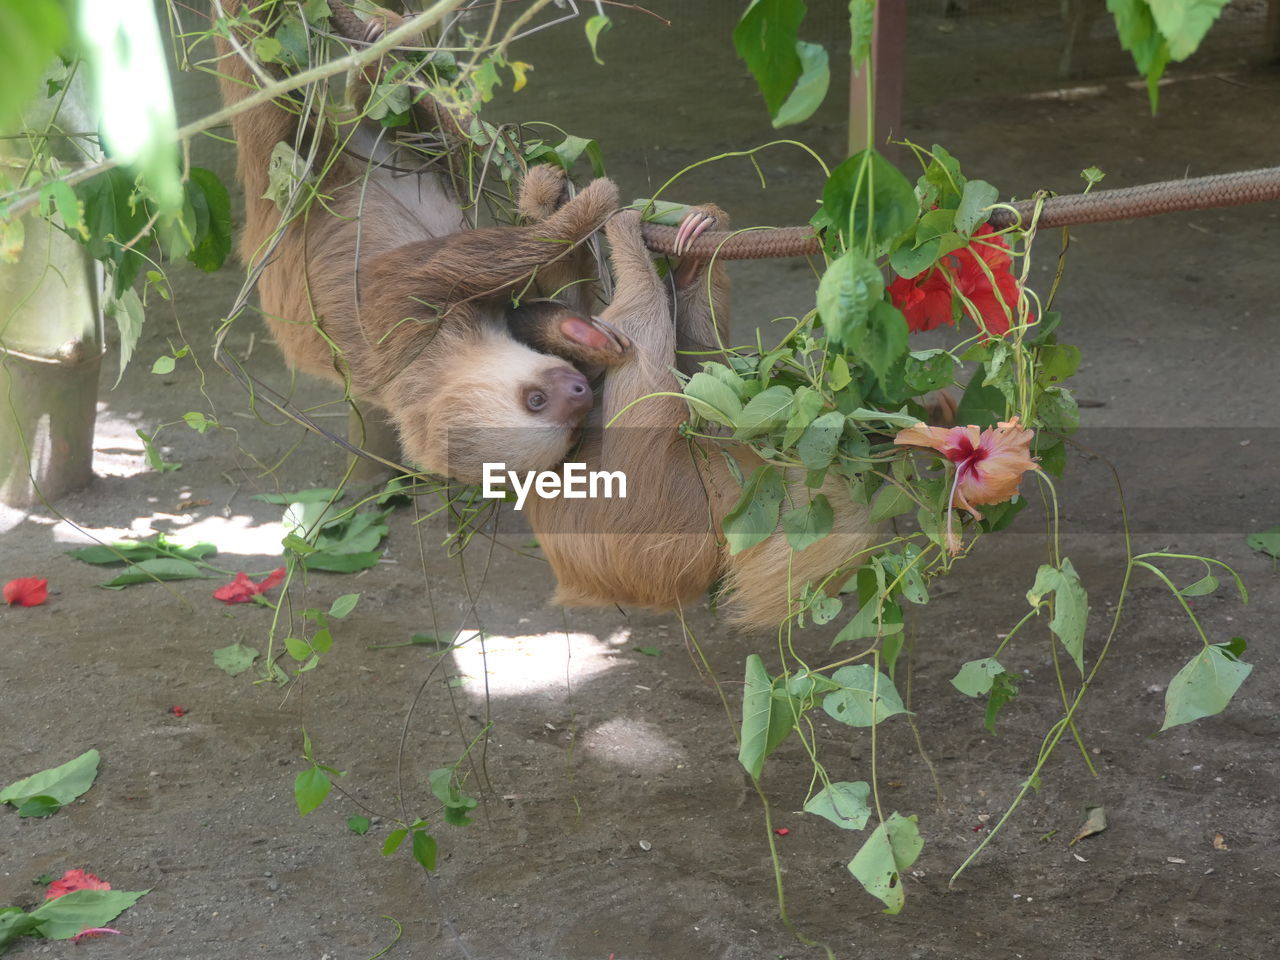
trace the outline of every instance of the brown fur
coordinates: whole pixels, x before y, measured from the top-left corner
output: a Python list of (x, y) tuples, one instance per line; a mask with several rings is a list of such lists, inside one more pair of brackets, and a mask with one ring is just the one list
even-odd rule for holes
[[(723, 459), (727, 451), (746, 477), (763, 461), (746, 447), (683, 439), (677, 429), (689, 416), (680, 396), (652, 396), (626, 409), (634, 401), (658, 392), (679, 393), (679, 384), (671, 368), (677, 364), (676, 348), (719, 344), (728, 318), (728, 283), (721, 265), (712, 266), (708, 297), (705, 275), (676, 290), (676, 323), (672, 323), (672, 301), (652, 265), (634, 212), (623, 211), (606, 226), (615, 276), (615, 297), (602, 316), (633, 341), (630, 359), (605, 374), (602, 402), (591, 418), (598, 425), (610, 422), (625, 409), (614, 425), (592, 434), (569, 458), (586, 463), (588, 470), (623, 471), (628, 481), (628, 499), (531, 499), (528, 510), (531, 523), (558, 580), (556, 601), (569, 606), (620, 603), (663, 609), (694, 601), (722, 576), (728, 587), (727, 618), (745, 629), (775, 627), (787, 617), (803, 583), (822, 579), (844, 565), (858, 566), (859, 554), (878, 540), (864, 507), (851, 503), (842, 481), (833, 477), (822, 488), (836, 512), (834, 529), (827, 538), (797, 553), (791, 550), (779, 528), (766, 542), (732, 556), (722, 538), (721, 523), (737, 502), (742, 488)], [(812, 496), (799, 473), (786, 477), (790, 509)]]
[[(384, 163), (396, 154), (373, 159), (378, 131), (349, 133), (330, 121), (300, 120), (297, 102), (287, 99), (239, 114), (231, 121), (239, 149), (238, 175), (246, 187), (246, 223), (240, 242), (241, 257), (252, 268), (264, 263), (258, 286), (262, 312), (288, 362), (303, 371), (348, 384), (353, 396), (389, 410), (408, 457), (425, 470), (478, 481), (481, 462), (505, 458), (514, 470), (548, 467), (561, 460), (585, 411), (575, 400), (582, 378), (566, 360), (516, 342), (505, 329), (505, 309), (513, 294), (550, 294), (586, 272), (580, 247), (617, 205), (616, 189), (608, 180), (597, 180), (562, 206), (567, 185), (562, 172), (539, 166), (528, 173), (520, 210), (537, 222), (528, 226), (469, 230), (442, 174), (393, 175)], [(272, 200), (264, 199), (272, 150), (281, 141), (303, 154), (317, 144), (321, 164), (343, 136), (356, 149), (340, 151), (317, 186), (318, 197), (272, 246), (282, 215)], [(225, 102), (239, 102), (258, 85), (252, 70), (226, 39), (219, 39), (221, 82)], [(587, 311), (594, 288), (578, 285), (566, 290), (567, 301)], [(235, 38), (246, 52), (262, 27), (246, 21), (235, 28)], [(233, 17), (248, 6), (237, 0), (223, 0), (223, 9)], [(536, 411), (526, 401), (535, 393), (551, 400)], [(492, 423), (508, 428), (499, 434), (485, 432)], [(501, 439), (498, 450), (485, 444)]]

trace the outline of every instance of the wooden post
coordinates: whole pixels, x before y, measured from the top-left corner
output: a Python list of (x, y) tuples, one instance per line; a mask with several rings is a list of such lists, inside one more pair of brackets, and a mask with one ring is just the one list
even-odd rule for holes
[[(901, 158), (902, 148), (888, 146), (885, 141), (889, 136), (902, 137), (902, 108), (905, 70), (906, 0), (879, 0), (876, 6), (871, 59), (859, 69), (851, 72), (850, 84), (849, 151), (851, 155), (869, 146), (874, 146), (896, 163)], [(867, 84), (869, 71), (874, 78), (875, 98), (875, 138), (873, 144), (867, 144)]]

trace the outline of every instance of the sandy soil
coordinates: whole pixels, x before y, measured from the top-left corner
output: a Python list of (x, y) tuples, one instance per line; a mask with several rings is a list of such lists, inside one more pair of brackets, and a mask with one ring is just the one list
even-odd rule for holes
[[(286, 689), (215, 669), (211, 652), (235, 641), (263, 648), (271, 611), (214, 602), (217, 579), (99, 591), (104, 574), (63, 554), (91, 536), (168, 532), (185, 542), (212, 539), (227, 570), (272, 568), (281, 511), (250, 494), (333, 484), (345, 460), (331, 445), (252, 415), (242, 391), (207, 362), (210, 333), (239, 281), (234, 269), (212, 279), (177, 270), (176, 308), (156, 311), (121, 386), (102, 392), (96, 483), (45, 514), (0, 513), (0, 577), (47, 575), (54, 593), (45, 607), (0, 610), (0, 781), (5, 783), (96, 747), (104, 757), (98, 782), (86, 796), (46, 821), (0, 812), (0, 904), (35, 902), (34, 876), (84, 866), (122, 889), (154, 889), (117, 924), (127, 935), (78, 946), (23, 941), (14, 957), (366, 959), (404, 931), (390, 957), (585, 960), (816, 957), (780, 925), (760, 803), (739, 769), (731, 724), (672, 617), (622, 610), (565, 613), (547, 605), (551, 576), (510, 513), (491, 543), (479, 537), (458, 562), (439, 545), (445, 526), (397, 511), (381, 565), (356, 577), (315, 573), (290, 596), (295, 611), (359, 590), (361, 600), (318, 670)], [(907, 882), (907, 911), (885, 918), (843, 867), (861, 840), (802, 812), (809, 762), (793, 741), (778, 751), (766, 774), (793, 921), (840, 956), (1094, 958), (1222, 955), (1259, 960), (1277, 955), (1276, 898), (1280, 895), (1275, 624), (1280, 613), (1280, 578), (1272, 561), (1244, 547), (1243, 534), (1278, 523), (1275, 205), (1092, 228), (1075, 233), (1062, 300), (1064, 339), (1082, 346), (1086, 441), (1117, 459), (1143, 548), (1208, 553), (1235, 565), (1253, 592), (1246, 608), (1222, 591), (1195, 604), (1214, 640), (1245, 636), (1255, 671), (1224, 715), (1159, 734), (1163, 688), (1199, 642), (1161, 586), (1140, 578), (1132, 589), (1116, 644), (1081, 717), (1097, 779), (1068, 744), (1047, 767), (1043, 786), (953, 889), (946, 881), (1014, 796), (1059, 708), (1045, 632), (1013, 649), (1023, 693), (991, 737), (976, 706), (948, 684), (960, 662), (989, 654), (1026, 607), (1023, 597), (1045, 548), (1031, 512), (939, 586), (914, 619), (909, 691), (925, 753), (900, 717), (883, 725), (877, 759), (885, 806), (918, 816), (927, 843)], [(1218, 76), (1180, 73), (1153, 121), (1139, 92), (1115, 82), (1080, 100), (1003, 95), (912, 101), (907, 136), (946, 144), (976, 174), (1019, 196), (1041, 186), (1073, 191), (1082, 166), (1101, 165), (1113, 186), (1275, 163), (1272, 119), (1280, 112), (1280, 77), (1244, 67)], [(636, 196), (692, 160), (769, 135), (716, 121), (714, 107), (687, 95), (670, 106), (670, 129), (601, 115), (613, 175)], [(1115, 497), (1105, 465), (1081, 456), (1068, 470), (1065, 546), (1091, 593), (1090, 656), (1101, 644), (1123, 566)], [(680, 193), (729, 207), (738, 223), (791, 221), (811, 201), (817, 178), (793, 154), (767, 154), (768, 194), (745, 162), (721, 164)], [(378, 847), (401, 812), (438, 818), (426, 773), (455, 759), (488, 723), (468, 787), (482, 800), (470, 828), (438, 828), (442, 862), (431, 880), (403, 851), (383, 860)], [(813, 282), (802, 264), (751, 265), (736, 271), (737, 329), (809, 308)], [(734, 708), (746, 654), (771, 650), (771, 638), (735, 636), (700, 604), (688, 621)], [(300, 820), (291, 798), (305, 726), (319, 759), (348, 773), (318, 812)], [(178, 422), (160, 436), (179, 472), (148, 471), (133, 429), (177, 422), (186, 410), (213, 410), (235, 430), (199, 436)], [(843, 727), (817, 731), (833, 780), (867, 777), (869, 740)], [(249, 319), (231, 332), (231, 349), (277, 385), (290, 379)], [(422, 645), (373, 650), (369, 646), (480, 628), (488, 634), (486, 666), (476, 646), (444, 659)], [(550, 113), (573, 131), (592, 129), (591, 88), (565, 81)], [(148, 372), (154, 358), (185, 339), (198, 351), (205, 379), (188, 362), (164, 379)], [(1069, 848), (1086, 806), (1106, 806), (1109, 829)], [(832, 157), (843, 133), (820, 123), (803, 137)], [(798, 637), (802, 650), (821, 661), (831, 631), (813, 628)], [(293, 395), (304, 405), (333, 399), (321, 385), (299, 382)], [(188, 82), (186, 109), (207, 107), (208, 88)], [(373, 811), (370, 835), (348, 832), (347, 817)], [(1035, 275), (1043, 287), (1054, 260), (1046, 236)]]

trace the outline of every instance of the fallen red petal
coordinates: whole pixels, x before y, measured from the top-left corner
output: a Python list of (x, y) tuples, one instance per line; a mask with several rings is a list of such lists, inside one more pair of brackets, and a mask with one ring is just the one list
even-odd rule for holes
[(46, 600), (48, 595), (48, 579), (32, 577), (13, 579), (3, 586), (3, 597), (7, 605), (30, 606), (42, 605)]
[(273, 571), (258, 584), (257, 583), (255, 592), (260, 593), (272, 588), (278, 584), (284, 579), (286, 572), (285, 568), (281, 567)]
[(779, 836), (787, 836), (790, 832), (789, 828), (782, 827), (784, 828), (778, 828), (774, 830), (775, 834)]
[(105, 935), (121, 935), (120, 931), (113, 928), (103, 927), (96, 927), (87, 929), (72, 937), (72, 942), (78, 944), (83, 938), (92, 938)]
[(260, 583), (256, 583), (246, 574), (242, 572), (237, 573), (233, 581), (214, 591), (214, 597), (229, 604), (248, 602), (256, 595), (262, 593), (278, 584), (284, 578), (286, 571), (283, 567), (270, 572)]
[(214, 597), (229, 604), (236, 603), (248, 602), (256, 591), (253, 581), (245, 573), (241, 572), (236, 574), (232, 582), (225, 585), (214, 591)]
[(65, 872), (63, 876), (49, 885), (46, 895), (46, 900), (54, 899), (77, 890), (88, 889), (111, 890), (111, 885), (98, 877), (81, 869), (72, 869)]
[(175, 705), (170, 708), (168, 712), (177, 717), (183, 717), (188, 712), (186, 708), (181, 706)]

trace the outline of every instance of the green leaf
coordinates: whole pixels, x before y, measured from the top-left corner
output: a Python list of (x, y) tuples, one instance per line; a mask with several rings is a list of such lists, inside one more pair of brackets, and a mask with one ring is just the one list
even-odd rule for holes
[(18, 817), (45, 818), (55, 814), (64, 806), (53, 797), (44, 795), (31, 797), (21, 803), (17, 811)]
[(802, 385), (795, 389), (793, 409), (787, 421), (786, 428), (782, 441), (782, 447), (790, 447), (794, 445), (825, 404), (822, 394), (812, 388)]
[(554, 154), (561, 165), (566, 170), (570, 170), (579, 158), (586, 152), (596, 176), (603, 176), (603, 155), (598, 141), (581, 137), (568, 135), (561, 143), (554, 148)]
[(877, 563), (872, 563), (860, 569), (855, 579), (859, 603), (859, 608), (855, 616), (841, 629), (832, 642), (832, 647), (848, 641), (896, 634), (903, 630), (903, 618), (900, 605), (890, 597), (881, 598), (886, 589), (884, 569)]
[(830, 678), (841, 688), (826, 695), (823, 700), (823, 709), (834, 719), (851, 726), (869, 726), (906, 711), (893, 683), (885, 674), (878, 672), (867, 663), (839, 668)]
[(741, 401), (733, 389), (720, 379), (707, 372), (697, 372), (682, 389), (693, 411), (705, 419), (728, 426), (735, 426), (743, 409)]
[(1152, 9), (1147, 0), (1107, 0), (1107, 9), (1113, 14), (1122, 48), (1131, 52), (1139, 72), (1146, 78), (1151, 109), (1154, 114), (1158, 104), (1158, 83), (1171, 57), (1169, 44), (1156, 25)]
[(1063, 558), (1060, 569), (1045, 564), (1039, 568), (1035, 583), (1026, 596), (1030, 606), (1038, 607), (1050, 592), (1055, 596), (1054, 611), (1049, 628), (1059, 639), (1079, 670), (1083, 674), (1083, 645), (1088, 613), (1087, 595), (1069, 559)]
[(1038, 348), (1037, 358), (1039, 369), (1036, 379), (1037, 386), (1047, 387), (1060, 383), (1075, 374), (1081, 362), (1081, 353), (1078, 347), (1064, 344), (1047, 344)]
[(105, 926), (130, 907), (150, 891), (86, 890), (73, 891), (51, 900), (47, 900), (31, 912), (31, 916), (44, 922), (39, 935), (52, 940), (67, 940), (90, 928)]
[(424, 830), (418, 829), (413, 832), (412, 847), (413, 858), (427, 871), (432, 872), (436, 869), (437, 845), (435, 838)]
[(408, 830), (404, 828), (399, 828), (389, 833), (382, 847), (381, 852), (383, 856), (387, 856), (393, 853), (401, 844), (408, 834)]
[(801, 75), (803, 67), (797, 47), (798, 28), (806, 13), (805, 0), (753, 0), (734, 29), (733, 39), (736, 52), (747, 64), (756, 81), (771, 116), (776, 116)]
[(84, 214), (83, 207), (70, 185), (61, 181), (53, 181), (42, 186), (39, 195), (39, 210), (42, 217), (51, 218), (55, 210), (61, 218), (67, 231), (83, 242), (89, 239), (88, 231), (83, 219)]
[(915, 509), (916, 505), (906, 490), (896, 484), (886, 482), (873, 501), (868, 519), (874, 524), (893, 517), (901, 515)]
[(832, 508), (826, 496), (819, 493), (806, 505), (783, 513), (781, 519), (782, 527), (789, 545), (794, 551), (802, 551), (825, 537), (831, 531), (834, 517)]
[(368, 817), (361, 815), (353, 815), (347, 819), (346, 824), (349, 830), (358, 835), (363, 835), (367, 833), (372, 823)]
[(776, 529), (780, 505), (784, 497), (784, 490), (781, 478), (776, 469), (764, 463), (756, 469), (744, 487), (740, 499), (723, 521), (722, 529), (731, 554), (736, 554), (766, 540)]
[(846, 238), (850, 246), (863, 246), (864, 239), (870, 234), (870, 252), (874, 257), (889, 252), (895, 240), (912, 227), (920, 208), (911, 183), (885, 158), (873, 149), (859, 152), (840, 164), (832, 173), (823, 190), (823, 212)]
[(851, 35), (852, 39), (850, 51), (851, 68), (856, 71), (869, 59), (874, 33), (874, 17), (876, 6), (876, 0), (850, 0), (849, 5)]
[(443, 767), (430, 772), (428, 778), (433, 795), (444, 805), (446, 823), (455, 826), (465, 826), (472, 821), (466, 814), (478, 805), (478, 801), (462, 792), (454, 767)]
[(43, 921), (29, 914), (17, 907), (2, 907), (0, 911), (0, 954), (4, 953), (7, 946), (21, 937), (29, 935), (34, 936), (39, 935), (39, 929)]
[(590, 47), (593, 59), (598, 65), (604, 65), (604, 61), (599, 56), (597, 50), (600, 35), (613, 27), (609, 17), (599, 14), (590, 17), (584, 25), (584, 31)]
[(263, 63), (272, 63), (281, 62), (283, 47), (279, 40), (270, 36), (258, 36), (252, 43), (254, 55), (257, 60)]
[(334, 601), (328, 612), (328, 616), (338, 619), (343, 619), (354, 610), (361, 596), (361, 593), (352, 593), (340, 596)]
[(905, 638), (902, 633), (895, 633), (881, 638), (881, 660), (891, 679), (896, 679), (895, 674), (896, 663), (903, 647)]
[(310, 644), (305, 640), (293, 637), (288, 637), (284, 639), (284, 644), (289, 655), (294, 659), (300, 661), (306, 660), (313, 652)]
[(849, 385), (852, 381), (848, 364), (844, 357), (837, 355), (831, 362), (831, 366), (828, 373), (827, 382), (831, 390), (839, 392)]
[(317, 631), (311, 638), (310, 642), (312, 650), (317, 654), (322, 654), (326, 653), (331, 649), (333, 641), (332, 635), (329, 629), (324, 628)]
[(173, 357), (165, 355), (155, 359), (151, 370), (152, 374), (159, 375), (166, 375), (172, 373), (177, 365)]
[[(814, 623), (818, 625), (826, 624), (838, 616), (843, 607), (843, 601), (836, 597), (828, 597), (821, 588), (814, 590), (807, 583), (802, 592), (802, 602), (804, 610), (810, 614)], [(803, 627), (803, 616), (800, 621)]]
[(145, 319), (144, 308), (136, 291), (131, 286), (117, 296), (108, 293), (103, 309), (104, 313), (115, 320), (119, 335), (119, 346), (120, 364), (117, 379), (113, 387), (118, 386), (140, 336)]
[(1250, 534), (1246, 538), (1246, 542), (1249, 547), (1272, 557), (1280, 560), (1280, 524), (1267, 530)]
[(187, 199), (196, 214), (197, 228), (194, 232), (194, 245), (187, 255), (188, 260), (203, 271), (210, 272), (217, 270), (224, 264), (232, 249), (233, 233), (229, 193), (214, 171), (199, 167), (191, 167), (189, 180), (185, 186)]
[(908, 387), (918, 394), (922, 394), (948, 386), (954, 382), (956, 362), (952, 354), (940, 349), (913, 351), (907, 357), (904, 372), (904, 378)]
[(810, 117), (822, 103), (826, 96), (830, 80), (827, 51), (820, 45), (797, 40), (796, 51), (801, 63), (802, 72), (786, 101), (773, 117), (772, 124), (776, 128), (802, 122)]
[(1217, 577), (1210, 575), (1206, 575), (1205, 577), (1185, 587), (1178, 591), (1183, 597), (1196, 597), (1208, 595), (1213, 593), (1218, 589), (1220, 582)]
[(804, 811), (825, 818), (840, 828), (848, 830), (862, 830), (871, 814), (869, 805), (870, 787), (865, 781), (852, 782), (832, 782), (804, 804)]
[(255, 494), (252, 499), (279, 505), (286, 505), (296, 503), (327, 503), (341, 499), (336, 488), (311, 488), (289, 493), (267, 493)]
[(1171, 681), (1165, 695), (1165, 715), (1162, 730), (1221, 712), (1253, 669), (1253, 665), (1240, 661), (1237, 656), (1245, 650), (1244, 640), (1236, 638), (1229, 644), (1212, 644), (1205, 647), (1185, 665)]
[(862, 340), (859, 361), (874, 373), (878, 381), (885, 383), (894, 369), (904, 363), (908, 353), (908, 328), (903, 313), (887, 301), (880, 300), (874, 304), (869, 316), (866, 335)]
[[(137, 247), (124, 248), (125, 244), (133, 240), (148, 226), (150, 211), (140, 197), (135, 196), (135, 181), (125, 170), (116, 167), (94, 176), (75, 186), (75, 192), (85, 211), (84, 219), (88, 232), (87, 248), (92, 258), (113, 264), (108, 272), (111, 278), (110, 299), (125, 303), (131, 317), (136, 314), (139, 328), (141, 323), (141, 303), (135, 294), (129, 298), (138, 271), (146, 261)], [(130, 343), (130, 350), (136, 341), (135, 337)], [(122, 359), (122, 369), (128, 361)]]
[(875, 829), (846, 867), (870, 894), (886, 904), (885, 914), (898, 914), (905, 903), (905, 892), (901, 874), (914, 863), (923, 847), (915, 816), (905, 818), (895, 812)]
[(217, 426), (217, 421), (208, 419), (200, 412), (189, 412), (183, 415), (183, 420), (187, 425), (201, 434), (205, 433), (208, 428)]
[(96, 778), (100, 755), (96, 749), (91, 749), (77, 757), (54, 768), (48, 769), (19, 780), (0, 791), (0, 804), (9, 803), (18, 806), (33, 797), (48, 796), (64, 806), (88, 791)]
[(1003, 672), (994, 676), (984, 717), (984, 726), (994, 735), (996, 731), (996, 723), (997, 715), (1004, 705), (1016, 698), (1018, 694), (1016, 683), (1017, 678), (1014, 674)]
[(742, 410), (738, 418), (735, 439), (744, 440), (769, 431), (786, 423), (791, 415), (795, 399), (792, 390), (785, 386), (777, 385), (768, 388), (751, 399)]
[(845, 424), (845, 415), (838, 411), (832, 411), (817, 418), (807, 427), (796, 445), (796, 452), (808, 470), (820, 470), (830, 464), (836, 452)]
[(746, 660), (739, 762), (754, 780), (759, 780), (764, 761), (786, 737), (794, 726), (798, 703), (794, 698), (778, 698), (774, 696), (773, 684), (759, 656), (751, 653)]
[(853, 248), (830, 264), (819, 283), (817, 294), (817, 306), (824, 326), (830, 338), (853, 353), (858, 351), (866, 337), (869, 318), (874, 307), (883, 302), (884, 286), (883, 277), (878, 267), (859, 250)]
[(855, 421), (878, 424), (884, 424), (896, 429), (903, 429), (920, 424), (920, 419), (912, 414), (891, 412), (859, 407), (850, 413), (849, 417)]
[(67, 36), (68, 23), (63, 5), (55, 0), (0, 0), (0, 62), (5, 64), (6, 81), (0, 85), (0, 129), (13, 133), (20, 111), (37, 89), (39, 81)]
[(966, 662), (951, 681), (952, 685), (963, 694), (973, 697), (980, 696), (989, 692), (996, 676), (1005, 670), (995, 658), (984, 658)]
[(300, 816), (305, 816), (319, 807), (332, 789), (332, 784), (328, 776), (319, 766), (314, 765), (299, 773), (295, 780), (294, 791), (296, 803)]
[(944, 148), (935, 143), (930, 150), (931, 158), (925, 173), (918, 182), (919, 190), (922, 197), (922, 205), (926, 207), (937, 205), (944, 208), (951, 208), (958, 205), (966, 179), (962, 174), (958, 161)]
[(231, 676), (236, 676), (250, 668), (259, 654), (258, 650), (238, 642), (214, 651), (212, 656), (214, 665)]
[(141, 429), (136, 429), (135, 433), (143, 440), (145, 455), (149, 465), (153, 469), (161, 473), (181, 470), (182, 463), (164, 461), (158, 447), (154, 444), (154, 435), (149, 435)]
[(910, 544), (903, 548), (903, 554), (884, 554), (877, 558), (877, 563), (884, 568), (886, 581), (891, 580), (896, 584), (894, 590), (900, 590), (903, 596), (913, 603), (923, 605), (929, 602), (927, 587), (920, 571), (921, 564), (919, 562), (920, 550), (915, 544)]
[(1167, 41), (1170, 57), (1176, 61), (1184, 61), (1197, 49), (1210, 28), (1230, 0), (1146, 0), (1159, 31)]
[(352, 573), (376, 567), (381, 557), (381, 551), (376, 550), (360, 553), (335, 553), (327, 551), (319, 551), (303, 557), (303, 563), (306, 569), (340, 573)]
[(202, 578), (206, 575), (191, 561), (175, 557), (159, 557), (139, 562), (129, 567), (117, 577), (100, 586), (109, 589), (120, 589), (131, 584)]
[(973, 424), (985, 429), (993, 426), (998, 422), (1006, 419), (1005, 414), (1006, 401), (1004, 395), (998, 388), (984, 385), (982, 376), (974, 375), (970, 381), (962, 397), (955, 416), (957, 423)]
[(999, 193), (995, 187), (983, 180), (969, 180), (964, 184), (960, 204), (955, 213), (955, 230), (963, 237), (970, 237), (978, 227), (989, 219), (991, 212), (988, 208), (999, 200)]

